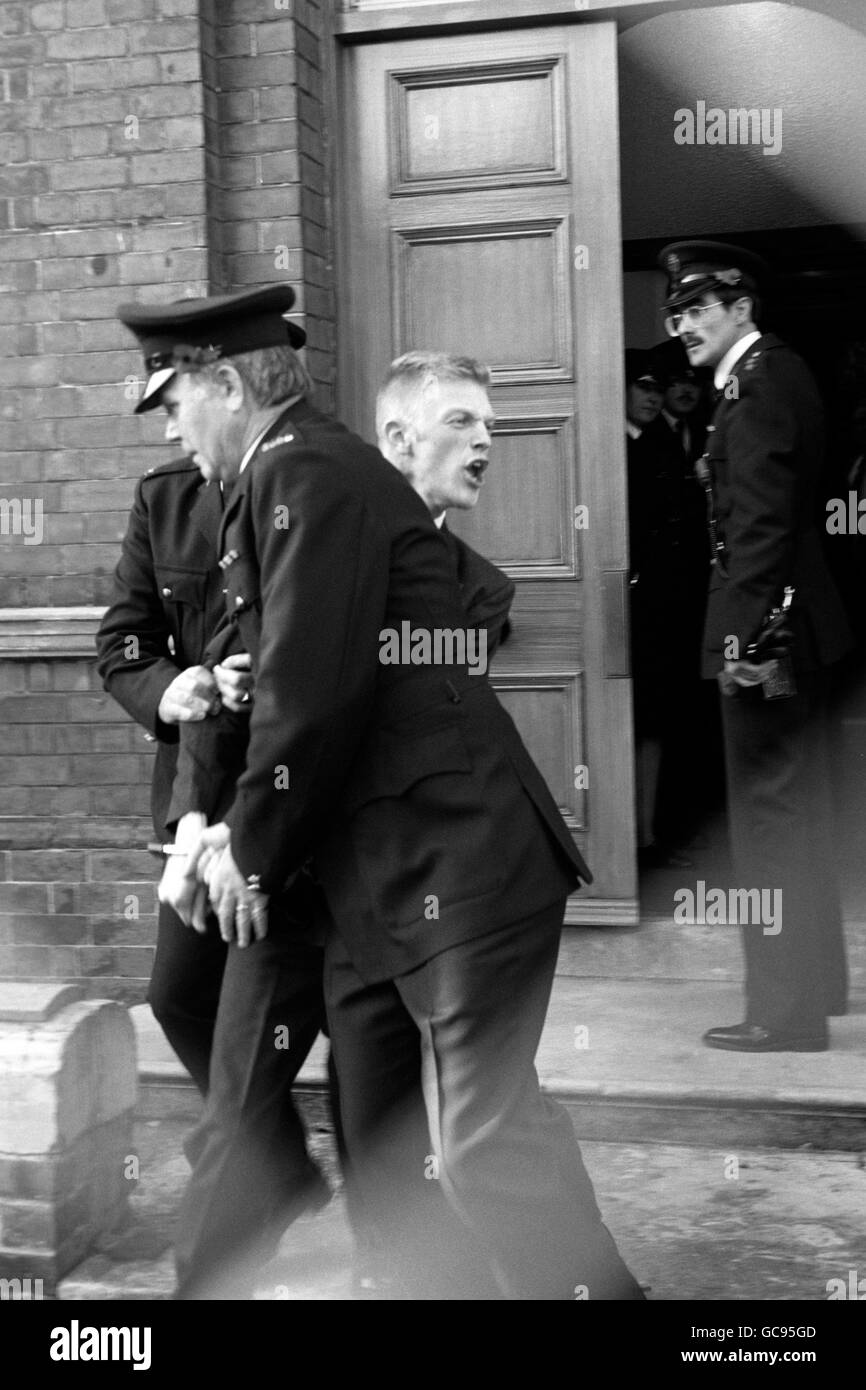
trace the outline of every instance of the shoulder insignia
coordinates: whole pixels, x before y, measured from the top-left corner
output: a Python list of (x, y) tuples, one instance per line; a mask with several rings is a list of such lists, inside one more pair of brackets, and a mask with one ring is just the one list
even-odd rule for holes
[(235, 549), (230, 549), (227, 554), (220, 559), (218, 563), (220, 568), (224, 570), (228, 569), (239, 557), (239, 552)]
[(760, 349), (757, 349), (749, 354), (744, 364), (744, 371), (752, 371), (762, 354)]
[(272, 440), (265, 442), (261, 447), (260, 453), (264, 453), (282, 445), (292, 442), (295, 437), (291, 434), (281, 435)]

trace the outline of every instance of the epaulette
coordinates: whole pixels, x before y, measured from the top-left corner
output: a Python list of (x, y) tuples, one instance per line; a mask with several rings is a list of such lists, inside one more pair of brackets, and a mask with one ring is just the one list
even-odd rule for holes
[(295, 436), (292, 434), (287, 434), (278, 436), (272, 440), (267, 441), (261, 445), (260, 452), (265, 453), (282, 445), (293, 442)]

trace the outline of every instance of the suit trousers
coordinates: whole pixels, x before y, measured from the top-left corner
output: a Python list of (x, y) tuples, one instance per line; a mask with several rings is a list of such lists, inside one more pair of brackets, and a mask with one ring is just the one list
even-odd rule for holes
[(325, 989), (333, 1049), (340, 1078), (343, 1121), (352, 1181), (359, 1184), (365, 1206), (392, 1259), (395, 1282), (412, 1296), (490, 1299), (638, 1299), (643, 1297), (603, 1223), (566, 1111), (541, 1093), (534, 1063), (552, 986), (564, 909), (562, 899), (540, 913), (444, 951), (408, 974), (370, 987), (361, 981), (339, 936), (334, 932), (326, 945)]
[(797, 695), (766, 701), (760, 686), (738, 689), (734, 695), (721, 697), (728, 791), (729, 823), (733, 865), (737, 888), (766, 890), (766, 903), (781, 905), (781, 925), (750, 921), (741, 925), (745, 964), (746, 1021), (779, 1031), (798, 1033), (821, 1032), (829, 1014), (845, 1013), (847, 1001), (847, 970), (833, 838), (826, 712), (826, 675), (822, 671), (797, 674)]
[(207, 1094), (213, 1036), (228, 948), (215, 929), (203, 935), (186, 926), (168, 904), (160, 903), (159, 908), (157, 946), (148, 993), (148, 1002), (169, 1043), (203, 1095)]
[(271, 906), (268, 937), (245, 948), (229, 945), (215, 1023), (209, 1087), (203, 1116), (193, 1136), (194, 1167), (180, 1209), (175, 1246), (179, 1299), (249, 1298), (256, 1273), (273, 1252), (286, 1225), (308, 1207), (322, 1204), (330, 1194), (320, 1172), (307, 1154), (305, 1130), (292, 1102), (291, 1087), (325, 1021), (322, 987), (323, 948), (289, 895)]

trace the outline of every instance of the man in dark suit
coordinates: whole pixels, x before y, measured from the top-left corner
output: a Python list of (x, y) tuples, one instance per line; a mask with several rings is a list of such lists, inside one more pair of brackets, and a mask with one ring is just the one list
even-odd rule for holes
[[(659, 260), (670, 276), (668, 331), (681, 338), (693, 366), (712, 368), (718, 403), (710, 428), (706, 461), (712, 492), (711, 536), (713, 559), (704, 637), (704, 677), (717, 678), (721, 689), (733, 862), (739, 887), (763, 890), (782, 912), (741, 923), (746, 967), (746, 1019), (738, 1025), (711, 1028), (703, 1037), (708, 1046), (744, 1052), (824, 1050), (828, 1045), (827, 1016), (846, 1012), (846, 968), (838, 890), (834, 875), (824, 722), (827, 668), (848, 650), (850, 639), (841, 604), (825, 566), (817, 520), (823, 452), (822, 408), (815, 384), (803, 361), (774, 335), (760, 330), (767, 267), (749, 252), (720, 243), (684, 242), (666, 247)], [(783, 609), (785, 590), (794, 591), (786, 624), (791, 634), (768, 646), (760, 637), (772, 610)]]
[[(257, 376), (238, 366), (239, 345), (263, 324), (209, 301), (150, 318), (153, 344), (178, 347), (178, 373), (165, 392), (183, 443), (205, 473), (234, 483), (222, 530), (228, 613), (252, 656), (256, 685), (246, 766), (225, 826), (206, 832), (201, 843), (209, 889), (224, 934), (244, 947), (267, 936), (267, 901), (313, 857), (336, 926), (329, 936), (326, 978), (332, 1039), (344, 1093), (348, 1152), (364, 1171), (423, 1079), (432, 1153), (442, 1190), (476, 1242), (504, 1298), (573, 1298), (578, 1287), (597, 1299), (641, 1297), (600, 1218), (566, 1115), (542, 1099), (532, 1065), (552, 981), (566, 894), (588, 873), (542, 779), (476, 661), (479, 634), (469, 634), (451, 555), (419, 496), (380, 454), (302, 402), (268, 406)], [(399, 1005), (416, 1044), (406, 1066), (402, 1045), (383, 1053), (367, 1025), (382, 1000)], [(479, 382), (448, 429), (460, 436), (470, 472), (474, 438), (488, 432), (489, 402)], [(380, 1220), (382, 1191), (373, 1181), (363, 1189)]]

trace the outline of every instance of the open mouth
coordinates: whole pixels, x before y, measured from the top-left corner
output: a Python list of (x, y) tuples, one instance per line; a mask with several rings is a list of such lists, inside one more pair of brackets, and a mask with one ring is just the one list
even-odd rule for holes
[(467, 471), (471, 479), (475, 482), (480, 484), (483, 479), (483, 475), (488, 465), (488, 459), (476, 459), (467, 465)]

